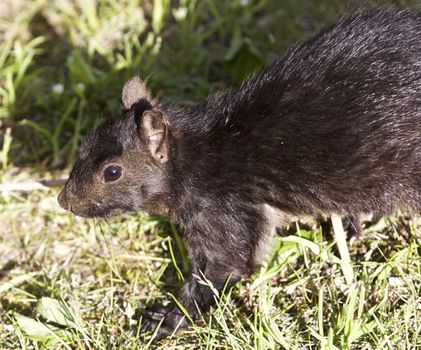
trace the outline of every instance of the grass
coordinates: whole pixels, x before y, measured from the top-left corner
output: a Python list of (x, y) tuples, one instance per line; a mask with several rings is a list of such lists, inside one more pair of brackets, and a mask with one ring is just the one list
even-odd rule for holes
[[(0, 194), (0, 349), (363, 349), (421, 349), (421, 221), (405, 213), (399, 213), (365, 228), (363, 238), (349, 247), (355, 278), (350, 286), (346, 283), (332, 235), (318, 223), (306, 226), (299, 223), (275, 238), (272, 257), (254, 276), (246, 277), (232, 290), (221, 295), (209, 318), (179, 335), (158, 342), (135, 333), (140, 310), (157, 301), (169, 302), (188, 271), (188, 261), (175, 229), (163, 218), (138, 215), (105, 221), (81, 219), (63, 212), (56, 203), (57, 189), (27, 193)], [(133, 74), (149, 77), (149, 86), (165, 100), (191, 107), (211, 91), (240, 83), (245, 75), (280, 55), (287, 47), (306, 38), (323, 26), (362, 6), (358, 1), (251, 1), (181, 0), (175, 4), (167, 0), (127, 1), (11, 0), (0, 3), (0, 183), (66, 176), (84, 134), (104, 117), (118, 113), (120, 91), (125, 80)], [(394, 3), (420, 9), (418, 1), (401, 1)], [(381, 6), (385, 2), (371, 1), (364, 8)]]

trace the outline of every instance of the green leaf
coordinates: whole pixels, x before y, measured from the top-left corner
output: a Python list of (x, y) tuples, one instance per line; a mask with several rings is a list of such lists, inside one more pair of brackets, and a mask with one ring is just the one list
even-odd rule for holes
[(38, 321), (26, 316), (20, 315), (22, 314), (15, 313), (14, 316), (17, 324), (22, 331), (28, 336), (33, 339), (41, 342), (47, 346), (53, 346), (59, 344), (63, 344), (66, 348), (70, 349), (66, 343), (70, 341), (71, 337), (71, 333), (53, 326), (46, 325)]
[(152, 22), (152, 26), (154, 33), (159, 33), (162, 29), (163, 28), (165, 19), (169, 11), (170, 5), (170, 1), (168, 0), (154, 0), (153, 5)]
[(96, 80), (93, 70), (89, 64), (86, 61), (82, 54), (79, 50), (73, 50), (71, 54), (67, 60), (67, 66), (70, 72), (70, 75), (73, 83), (75, 84), (79, 83), (88, 84), (94, 83)]
[(42, 323), (31, 318), (22, 315), (15, 312), (15, 318), (19, 327), (28, 335), (34, 337), (39, 337), (41, 338), (46, 337), (50, 337), (53, 332), (58, 329), (55, 327), (48, 327)]
[(1, 283), (0, 284), (0, 296), (3, 292), (4, 293), (10, 289), (17, 287), (18, 285), (31, 279), (35, 276), (39, 274), (38, 272), (34, 272), (30, 273), (24, 274), (13, 278), (13, 279), (7, 282)]
[(67, 326), (74, 327), (76, 319), (74, 311), (69, 308), (64, 302), (54, 299), (46, 297), (42, 297), (39, 301), (37, 305), (37, 312), (47, 320), (63, 326)]
[(242, 82), (245, 77), (262, 66), (263, 65), (263, 61), (257, 49), (251, 40), (247, 38), (240, 38), (233, 40), (230, 48), (225, 55), (224, 59), (225, 61), (224, 67), (230, 76), (234, 83), (239, 84)]

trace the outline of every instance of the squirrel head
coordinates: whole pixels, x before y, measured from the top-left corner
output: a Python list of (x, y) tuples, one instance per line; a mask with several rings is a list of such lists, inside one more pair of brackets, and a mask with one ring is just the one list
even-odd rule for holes
[(134, 77), (125, 84), (122, 93), (122, 112), (119, 118), (107, 120), (88, 135), (82, 144), (79, 153), (68, 180), (58, 197), (58, 202), (64, 209), (69, 210), (77, 215), (87, 217), (103, 217), (116, 215), (126, 212), (144, 211), (158, 214), (166, 210), (163, 199), (168, 189), (167, 175), (171, 168), (170, 153), (172, 140), (168, 122), (164, 113), (153, 98), (140, 78)]

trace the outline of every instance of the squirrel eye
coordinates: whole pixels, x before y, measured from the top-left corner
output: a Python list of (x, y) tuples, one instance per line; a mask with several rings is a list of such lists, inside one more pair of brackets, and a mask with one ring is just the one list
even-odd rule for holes
[(115, 165), (111, 165), (104, 170), (104, 174), (103, 172), (105, 182), (108, 182), (115, 181), (120, 178), (120, 177), (122, 173), (122, 168), (119, 166)]

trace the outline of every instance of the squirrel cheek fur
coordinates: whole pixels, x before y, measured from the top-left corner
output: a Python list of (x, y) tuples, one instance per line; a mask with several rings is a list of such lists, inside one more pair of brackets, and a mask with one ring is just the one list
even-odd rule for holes
[[(415, 214), (421, 211), (421, 60), (421, 16), (407, 11), (378, 11), (354, 15), (323, 31), (247, 80), (236, 90), (232, 89), (209, 97), (194, 109), (188, 111), (160, 105), (151, 95), (137, 76), (126, 83), (122, 93), (123, 111), (120, 117), (106, 121), (86, 138), (68, 181), (59, 197), (59, 204), (79, 215), (103, 217), (137, 210), (166, 215), (177, 224), (188, 250), (192, 268), (191, 275), (176, 296), (194, 320), (213, 304), (214, 296), (210, 288), (198, 280), (205, 277), (218, 290), (235, 283), (240, 277), (253, 271), (264, 258), (270, 235), (274, 228), (297, 216), (335, 213), (357, 217), (364, 214), (382, 215), (403, 206)], [(153, 307), (143, 316), (142, 331), (154, 330), (164, 317), (158, 333), (160, 337), (187, 326), (187, 322), (175, 305)], [(119, 163), (123, 170), (120, 179), (104, 183), (101, 171), (110, 163)]]

